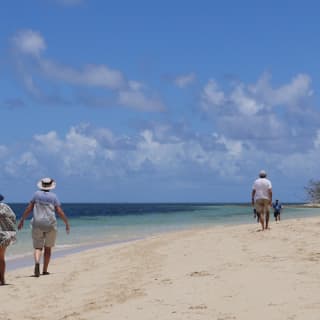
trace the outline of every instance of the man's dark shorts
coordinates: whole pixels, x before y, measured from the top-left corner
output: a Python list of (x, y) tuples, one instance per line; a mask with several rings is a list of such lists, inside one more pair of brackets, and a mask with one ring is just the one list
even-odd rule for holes
[(280, 216), (280, 211), (274, 211), (274, 217), (277, 218), (275, 217)]

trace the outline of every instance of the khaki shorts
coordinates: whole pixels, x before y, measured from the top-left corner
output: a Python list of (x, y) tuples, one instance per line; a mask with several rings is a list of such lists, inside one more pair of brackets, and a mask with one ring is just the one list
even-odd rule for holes
[(54, 247), (56, 239), (57, 234), (57, 230), (55, 229), (52, 230), (48, 232), (43, 232), (41, 229), (37, 228), (32, 228), (32, 232), (33, 246), (35, 249), (40, 249), (44, 247)]
[(270, 202), (270, 200), (268, 199), (257, 199), (254, 206), (256, 210), (260, 215), (269, 214)]

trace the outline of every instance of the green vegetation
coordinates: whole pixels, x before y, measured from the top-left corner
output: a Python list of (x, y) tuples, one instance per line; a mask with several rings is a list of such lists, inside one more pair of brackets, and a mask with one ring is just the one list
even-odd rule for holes
[(320, 203), (320, 181), (312, 180), (310, 180), (309, 183), (310, 184), (306, 187), (305, 188), (307, 194), (308, 200), (312, 203)]

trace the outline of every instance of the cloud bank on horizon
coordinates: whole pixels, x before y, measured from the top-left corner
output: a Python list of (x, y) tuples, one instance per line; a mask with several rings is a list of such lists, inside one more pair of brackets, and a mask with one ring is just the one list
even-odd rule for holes
[[(320, 147), (320, 113), (311, 74), (300, 71), (282, 81), (274, 80), (271, 72), (260, 71), (255, 81), (245, 81), (236, 76), (222, 78), (212, 73), (205, 76), (192, 65), (184, 65), (180, 74), (173, 70), (164, 70), (162, 74), (132, 77), (132, 68), (127, 65), (121, 66), (97, 59), (98, 63), (93, 63), (94, 58), (83, 56), (75, 61), (67, 55), (62, 59), (40, 28), (19, 28), (7, 38), (7, 45), (10, 56), (9, 62), (1, 75), (14, 74), (13, 88), (0, 94), (0, 108), (9, 120), (4, 126), (2, 136), (6, 132), (14, 138), (3, 139), (0, 143), (0, 176), (2, 193), (10, 193), (19, 185), (20, 191), (8, 197), (14, 200), (25, 200), (30, 195), (22, 188), (24, 182), (31, 187), (38, 178), (49, 175), (56, 178), (66, 200), (79, 201), (248, 201), (252, 182), (261, 168), (266, 169), (275, 186), (275, 190), (287, 201), (303, 201), (303, 188), (306, 181), (316, 177)], [(59, 0), (55, 3), (71, 7), (90, 5), (90, 1), (70, 0)], [(30, 130), (19, 136), (16, 129), (10, 129), (16, 122), (21, 124), (23, 117)]]

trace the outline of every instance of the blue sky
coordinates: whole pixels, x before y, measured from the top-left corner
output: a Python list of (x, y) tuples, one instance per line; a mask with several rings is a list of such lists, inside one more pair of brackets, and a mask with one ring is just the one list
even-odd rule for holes
[(57, 193), (63, 202), (155, 202), (174, 201), (249, 202), (252, 184), (260, 169), (266, 170), (272, 183), (275, 197), (283, 201), (306, 201), (304, 189), (310, 179), (318, 179), (320, 144), (320, 115), (318, 90), (320, 79), (318, 4), (314, 1), (156, 1), (46, 0), (3, 1), (0, 13), (0, 110), (1, 114), (0, 141), (0, 192), (5, 195), (7, 201), (28, 201), (41, 177), (50, 176), (57, 180)]

